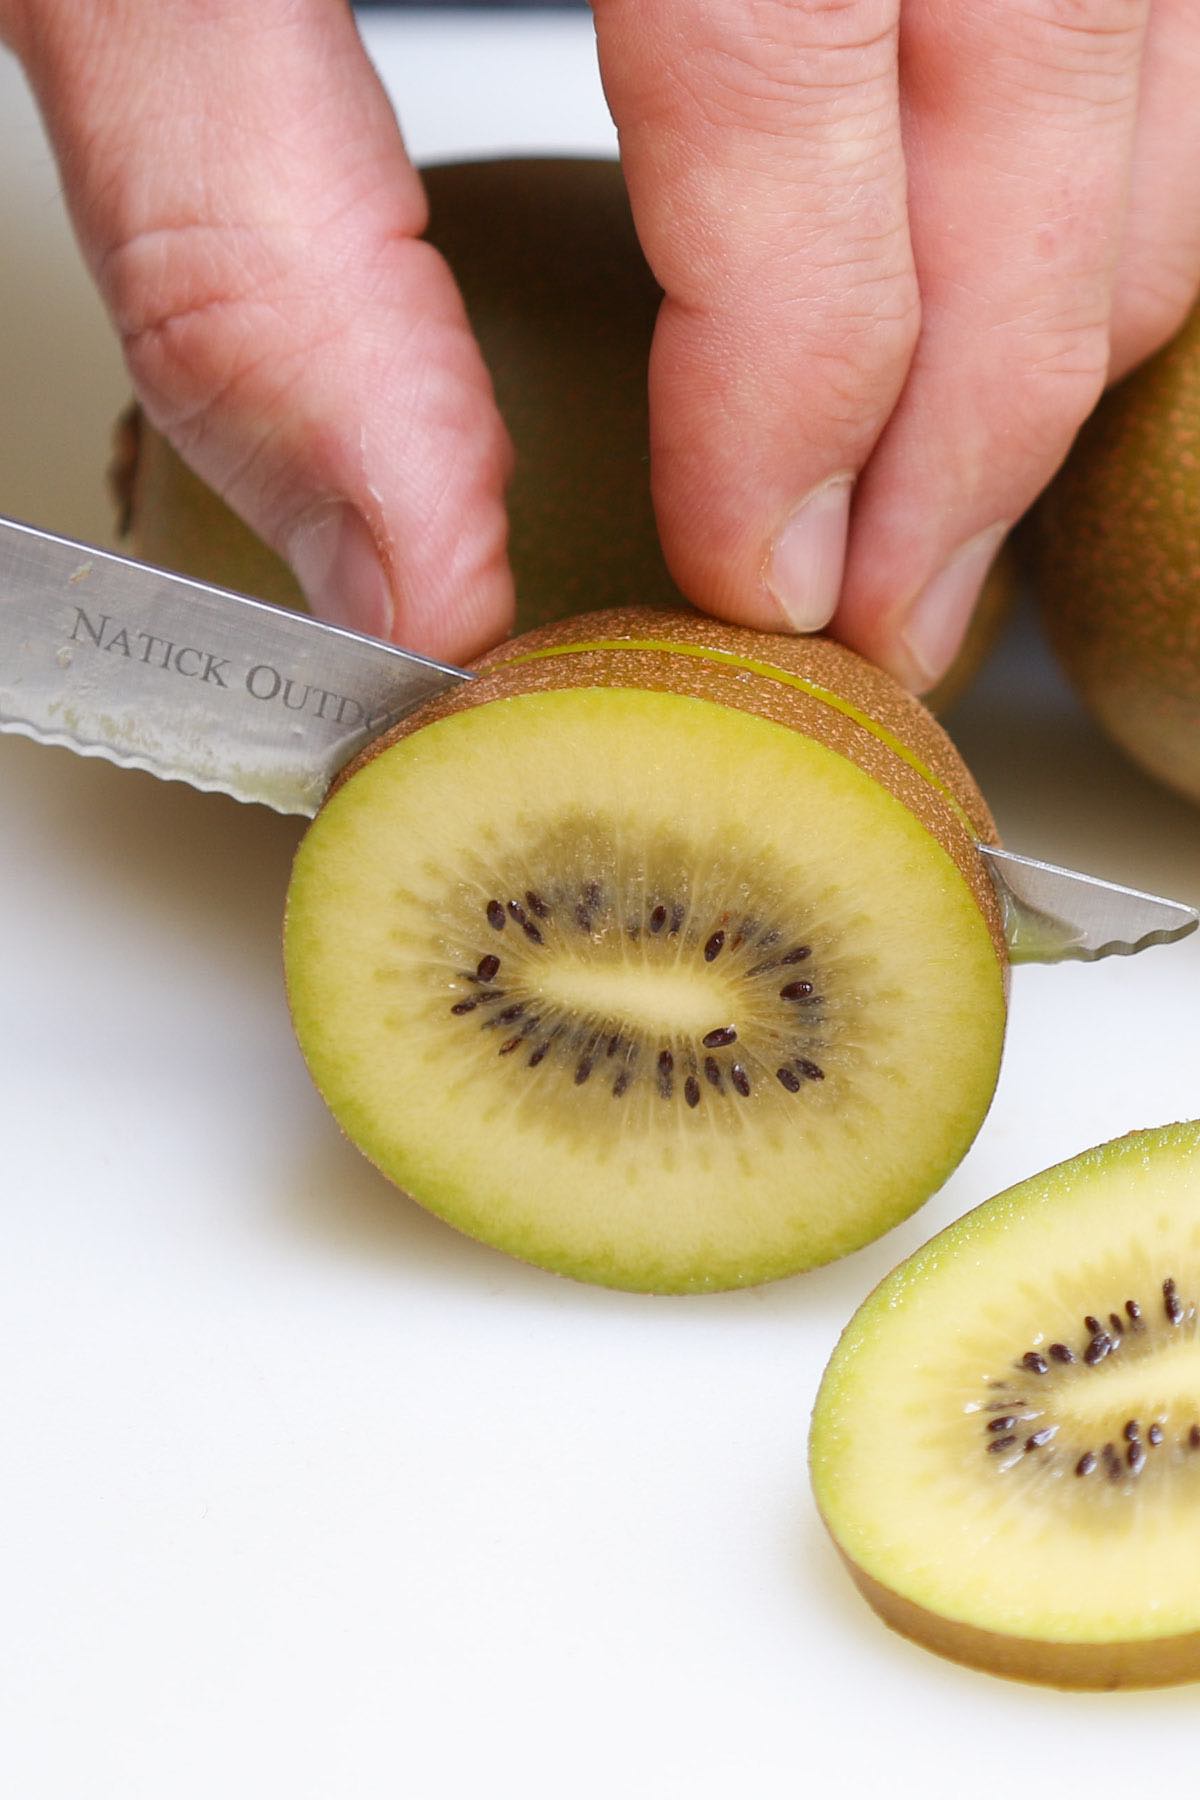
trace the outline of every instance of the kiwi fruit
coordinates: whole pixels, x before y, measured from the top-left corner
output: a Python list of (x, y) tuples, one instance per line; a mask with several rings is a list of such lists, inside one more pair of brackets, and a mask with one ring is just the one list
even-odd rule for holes
[(818, 1393), (811, 1431), (811, 1471), (818, 1508), (861, 1591), (891, 1627), (949, 1657), (996, 1673), (1065, 1687), (1098, 1688), (1155, 1685), (1200, 1678), (1200, 1566), (1195, 1543), (1200, 1494), (1200, 1121), (1131, 1134), (1022, 1182), (958, 1220), (895, 1270), (860, 1307), (835, 1350)]
[(1108, 735), (1146, 772), (1193, 801), (1200, 802), (1200, 308), (1172, 343), (1106, 395), (1079, 435), (1066, 464), (1023, 528), (1023, 544), (1051, 643), (1084, 701)]
[(348, 1136), (402, 1189), (464, 1232), (550, 1270), (623, 1289), (686, 1293), (758, 1283), (824, 1262), (872, 1239), (918, 1207), (958, 1165), (991, 1102), (1004, 1033), (1008, 961), (996, 898), (975, 842), (996, 840), (987, 807), (940, 726), (889, 678), (834, 642), (748, 633), (688, 614), (630, 610), (556, 623), (491, 653), (465, 682), (369, 746), (347, 769), (299, 846), (286, 904), (285, 970), (295, 1030), (317, 1086)]
[[(679, 608), (687, 605), (667, 570), (658, 540), (650, 494), (647, 365), (660, 292), (638, 245), (619, 164), (606, 159), (530, 158), (436, 166), (422, 172), (430, 204), (430, 237), (455, 271), (517, 453), (508, 506), (519, 632), (560, 617), (631, 603)], [(119, 424), (111, 474), (120, 530), (143, 560), (285, 605), (304, 606), (301, 592), (286, 565), (196, 476), (135, 408)], [(1012, 561), (1001, 553), (956, 663), (926, 702), (941, 711), (963, 691), (996, 637), (1015, 585)]]

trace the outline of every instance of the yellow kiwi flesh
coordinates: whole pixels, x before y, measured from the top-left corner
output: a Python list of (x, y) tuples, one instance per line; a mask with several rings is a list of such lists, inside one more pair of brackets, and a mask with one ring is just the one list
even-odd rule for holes
[(525, 1259), (573, 1277), (631, 1289), (689, 1293), (761, 1282), (844, 1254), (909, 1214), (949, 1175), (971, 1142), (991, 1098), (1003, 1039), (1007, 964), (994, 895), (973, 841), (994, 836), (986, 808), (938, 726), (886, 678), (834, 644), (746, 634), (683, 614), (618, 612), (554, 626), (495, 652), (474, 680), (410, 718), (352, 765), (301, 844), (289, 893), (284, 947), (294, 1025), (316, 1083), (348, 1136), (400, 1186), (460, 1229)]
[[(422, 172), (430, 203), (430, 239), (446, 257), (461, 287), (517, 456), (507, 502), (519, 632), (560, 617), (617, 605), (684, 606), (665, 564), (656, 531), (650, 494), (647, 366), (660, 293), (640, 251), (619, 165), (607, 159), (529, 158), (439, 166)], [(160, 435), (134, 412), (119, 429), (113, 481), (121, 516), (136, 554), (147, 561), (286, 605), (304, 605), (288, 568), (182, 461)], [(928, 702), (941, 711), (961, 693), (998, 633), (1014, 587), (1013, 567), (1005, 552), (995, 566), (959, 656)]]
[(882, 1282), (850, 1322), (829, 1364), (816, 1402), (811, 1435), (811, 1475), (820, 1512), (862, 1593), (890, 1625), (941, 1654), (1004, 1675), (1073, 1688), (1150, 1685), (1200, 1678), (1200, 1563), (1194, 1547), (1200, 1483), (1200, 1122), (1132, 1134), (1022, 1182), (942, 1232)]
[(1110, 392), (1084, 427), (1065, 466), (1024, 528), (1031, 570), (1051, 641), (1084, 700), (1109, 735), (1147, 772), (1193, 801), (1200, 801), (1200, 313), (1198, 309), (1175, 341)]

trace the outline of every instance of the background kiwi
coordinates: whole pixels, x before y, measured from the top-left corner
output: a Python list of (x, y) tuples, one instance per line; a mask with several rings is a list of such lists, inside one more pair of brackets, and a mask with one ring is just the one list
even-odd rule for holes
[(690, 1292), (751, 1285), (829, 1260), (871, 1239), (919, 1206), (961, 1160), (991, 1100), (1004, 1032), (1007, 956), (994, 892), (975, 845), (995, 833), (982, 798), (936, 722), (889, 678), (831, 641), (751, 634), (688, 614), (625, 609), (545, 627), (485, 658), (476, 679), (411, 716), (349, 767), (300, 847), (289, 891), (284, 952), (294, 1026), (315, 1081), (346, 1133), (404, 1190), (469, 1234), (565, 1275), (635, 1290)]
[(1172, 343), (1108, 394), (1083, 428), (1066, 464), (1023, 528), (1023, 542), (1050, 639), (1071, 679), (1104, 729), (1145, 770), (1191, 800), (1200, 801), (1200, 314), (1198, 309)]
[[(628, 604), (686, 606), (667, 569), (657, 537), (650, 494), (646, 363), (661, 293), (638, 246), (619, 163), (593, 158), (528, 158), (435, 166), (422, 172), (430, 203), (429, 237), (446, 256), (460, 284), (517, 454), (508, 499), (517, 632), (578, 612)], [(292, 572), (206, 487), (134, 408), (119, 424), (112, 479), (122, 526), (144, 560), (287, 605), (304, 605)], [(941, 711), (964, 690), (995, 638), (1015, 588), (1014, 566), (1006, 551), (998, 559), (957, 660), (928, 701)]]
[(852, 1318), (830, 1362), (814, 1408), (810, 1450), (815, 1492), (823, 1517), (863, 1594), (891, 1625), (943, 1654), (999, 1673), (1063, 1686), (1102, 1687), (1149, 1685), (1200, 1678), (1200, 1563), (1195, 1554), (1196, 1509), (1200, 1501), (1200, 1122), (1131, 1134), (1021, 1183), (951, 1225), (886, 1278)]

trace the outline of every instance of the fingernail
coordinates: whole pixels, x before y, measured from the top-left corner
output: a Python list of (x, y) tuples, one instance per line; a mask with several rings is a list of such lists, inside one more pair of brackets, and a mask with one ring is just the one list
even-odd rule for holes
[(1010, 526), (1002, 522), (982, 531), (963, 545), (917, 595), (900, 630), (900, 645), (910, 664), (915, 686), (922, 689), (932, 686), (949, 668), (966, 632), (971, 613), (989, 569)]
[(790, 628), (797, 632), (815, 632), (827, 624), (835, 611), (840, 591), (845, 553), (853, 478), (847, 475), (833, 478), (811, 492), (783, 526), (770, 551), (764, 577)]
[(393, 620), (393, 601), (390, 583), (370, 529), (360, 512), (347, 502), (330, 502), (304, 516), (287, 542), (287, 557), (315, 614), (324, 620), (382, 638), (389, 639)]

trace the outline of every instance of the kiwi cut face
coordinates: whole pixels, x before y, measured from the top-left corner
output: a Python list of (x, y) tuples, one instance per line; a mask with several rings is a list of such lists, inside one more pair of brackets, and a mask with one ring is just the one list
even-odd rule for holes
[(826, 1372), (814, 1413), (810, 1450), (814, 1490), (825, 1521), (867, 1600), (898, 1630), (953, 1658), (1009, 1676), (1079, 1688), (1148, 1685), (1200, 1678), (1200, 1563), (1194, 1546), (1200, 1505), (1200, 1122), (1132, 1134), (1030, 1179), (983, 1205), (931, 1241), (876, 1289), (849, 1325)]
[(284, 949), (295, 1028), (317, 1085), (349, 1137), (404, 1190), (469, 1234), (562, 1274), (629, 1289), (681, 1293), (759, 1283), (844, 1254), (908, 1215), (948, 1176), (976, 1132), (994, 1087), (1004, 1027), (1004, 975), (991, 928), (957, 864), (909, 807), (841, 752), (773, 720), (693, 694), (619, 686), (551, 687), (525, 664), (530, 690), (499, 695), (432, 719), (365, 762), (334, 794), (301, 845), (289, 896)]

